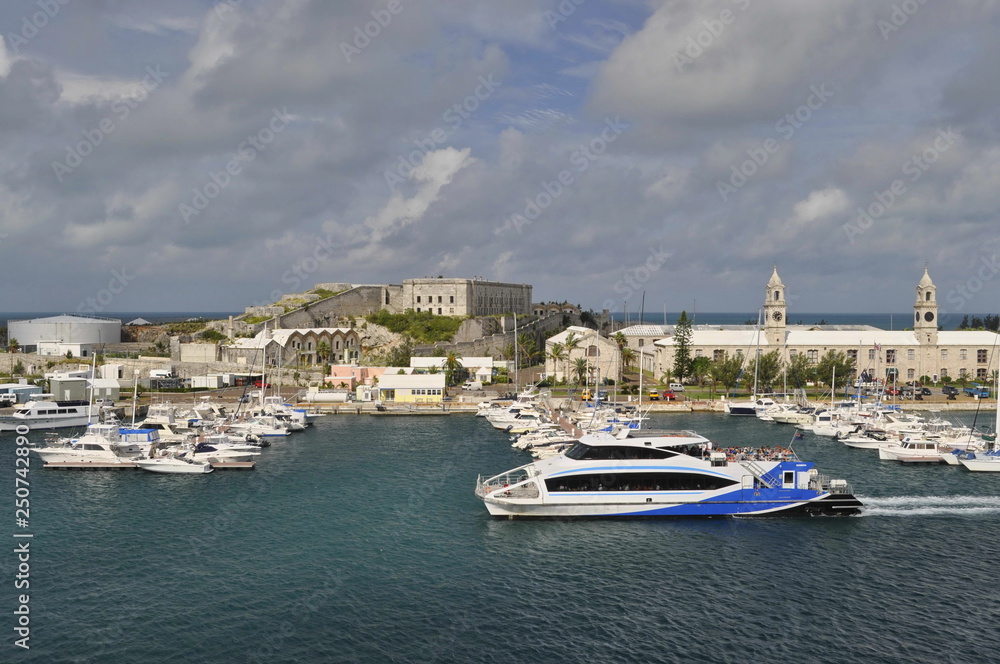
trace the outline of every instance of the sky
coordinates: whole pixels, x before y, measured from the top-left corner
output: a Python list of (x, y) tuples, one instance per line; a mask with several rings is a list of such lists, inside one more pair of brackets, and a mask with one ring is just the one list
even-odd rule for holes
[(6, 311), (235, 311), (325, 282), (394, 283), (413, 277), (472, 277), (533, 284), (535, 301), (568, 301), (588, 308), (636, 311), (645, 292), (646, 310), (755, 311), (775, 264), (786, 286), (790, 313), (908, 311), (926, 264), (943, 313), (994, 312), (998, 309), (1000, 166), (1000, 4), (994, 1), (854, 0), (815, 2), (792, 0), (649, 1), (627, 0), (357, 0), (349, 3), (314, 0), (9, 0), (0, 6), (0, 242)]

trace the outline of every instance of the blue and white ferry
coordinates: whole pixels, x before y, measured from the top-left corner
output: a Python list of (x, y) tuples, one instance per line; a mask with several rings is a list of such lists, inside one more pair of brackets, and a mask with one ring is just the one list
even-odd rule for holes
[(714, 448), (708, 439), (691, 431), (636, 431), (626, 429), (616, 436), (609, 433), (588, 434), (564, 454), (540, 460), (491, 477), (478, 477), (475, 491), (494, 517), (709, 517), (848, 515), (857, 514), (863, 506), (845, 480), (832, 480), (818, 473), (813, 463), (800, 461), (792, 450), (783, 448)]

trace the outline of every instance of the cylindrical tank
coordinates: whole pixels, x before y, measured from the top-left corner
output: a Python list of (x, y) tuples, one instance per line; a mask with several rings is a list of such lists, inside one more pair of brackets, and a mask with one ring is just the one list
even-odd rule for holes
[(22, 347), (36, 345), (40, 341), (61, 341), (65, 343), (104, 344), (121, 344), (121, 321), (116, 319), (67, 315), (60, 315), (51, 317), (14, 321), (8, 321), (8, 338), (17, 340)]

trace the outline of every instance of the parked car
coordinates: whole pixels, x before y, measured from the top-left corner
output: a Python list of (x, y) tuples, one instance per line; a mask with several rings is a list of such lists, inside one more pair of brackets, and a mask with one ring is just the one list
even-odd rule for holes
[(920, 392), (922, 395), (929, 396), (932, 394), (931, 390), (927, 387), (922, 387), (921, 389), (920, 387)]
[(890, 387), (885, 389), (885, 394), (891, 396), (898, 396), (902, 394), (902, 390), (897, 387)]
[(956, 387), (949, 385), (945, 385), (942, 389), (942, 393), (946, 395), (958, 395), (959, 391)]
[(669, 390), (673, 392), (684, 392), (684, 387), (682, 383), (677, 382), (673, 382), (669, 384)]
[(676, 396), (673, 391), (667, 390), (662, 393), (662, 400), (672, 401), (676, 400)]
[(650, 401), (660, 400), (659, 392), (655, 389), (651, 389), (647, 392), (647, 396)]
[(263, 381), (259, 379), (254, 381), (253, 385), (257, 388), (262, 388), (266, 389), (271, 387), (271, 383), (261, 382)]

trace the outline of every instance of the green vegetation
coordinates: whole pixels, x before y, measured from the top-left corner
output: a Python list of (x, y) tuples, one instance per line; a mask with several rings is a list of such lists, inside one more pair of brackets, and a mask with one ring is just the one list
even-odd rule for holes
[(207, 325), (206, 320), (198, 320), (196, 321), (188, 321), (172, 323), (165, 326), (165, 330), (169, 336), (188, 335), (192, 335), (205, 329)]
[(274, 317), (262, 315), (256, 315), (254, 316), (249, 316), (241, 320), (249, 325), (256, 325), (268, 321)]
[(320, 288), (315, 288), (310, 292), (317, 295), (321, 298), (326, 298), (331, 297), (337, 293), (328, 289)]
[(679, 382), (681, 382), (692, 373), (691, 347), (692, 331), (691, 323), (686, 314), (686, 311), (682, 311), (676, 326), (674, 338), (675, 342), (674, 363), (673, 371)]
[(228, 339), (226, 335), (214, 329), (208, 329), (201, 333), (200, 338), (207, 341), (216, 342), (224, 341)]
[(434, 315), (430, 312), (415, 312), (409, 309), (400, 314), (393, 314), (384, 309), (368, 317), (368, 321), (385, 327), (394, 333), (408, 335), (418, 342), (427, 343), (434, 343), (444, 341), (451, 341), (463, 321), (461, 317), (441, 316)]

